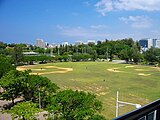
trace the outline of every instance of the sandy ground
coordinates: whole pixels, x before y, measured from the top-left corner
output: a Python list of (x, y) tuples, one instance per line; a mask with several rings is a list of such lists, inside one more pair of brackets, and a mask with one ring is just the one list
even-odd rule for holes
[[(108, 71), (113, 72), (124, 72), (122, 71), (121, 71), (117, 68), (113, 68), (111, 69), (107, 69)], [(138, 75), (143, 76), (150, 76), (151, 74), (138, 73)], [(134, 69), (137, 71), (146, 71), (143, 69)], [(126, 68), (126, 67), (125, 66), (125, 68)]]
[[(74, 70), (72, 69), (74, 68), (57, 68), (62, 70), (57, 71), (47, 72), (38, 73), (38, 75), (48, 74), (61, 73), (66, 73)], [(37, 73), (30, 73), (33, 74), (37, 75)]]
[[(74, 68), (65, 68), (54, 66), (45, 66), (41, 69), (31, 69), (33, 70), (42, 71), (40, 70), (45, 70), (48, 68), (54, 68), (59, 69), (57, 71), (47, 72), (43, 71), (45, 72), (37, 73), (33, 73), (35, 72), (29, 74), (31, 74), (38, 75), (36, 74), (40, 75), (47, 74), (62, 73), (66, 73), (74, 70), (72, 69)], [(29, 66), (22, 66), (15, 68), (20, 71), (23, 71), (29, 69)], [(44, 69), (45, 67), (46, 69)]]
[(134, 69), (137, 71), (145, 71), (147, 70), (141, 69)]
[(27, 70), (27, 68), (19, 67), (17, 67), (16, 70), (22, 71)]
[(125, 68), (131, 68), (136, 66), (125, 66)]
[(152, 74), (148, 74), (140, 73), (137, 75), (146, 76), (150, 76)]
[(47, 70), (45, 69), (34, 69), (32, 70), (40, 71)]
[(158, 70), (159, 71), (160, 71), (160, 67), (151, 67)]
[(113, 68), (111, 69), (107, 69), (108, 71), (113, 72), (122, 72), (124, 71), (119, 71), (119, 69), (117, 68)]

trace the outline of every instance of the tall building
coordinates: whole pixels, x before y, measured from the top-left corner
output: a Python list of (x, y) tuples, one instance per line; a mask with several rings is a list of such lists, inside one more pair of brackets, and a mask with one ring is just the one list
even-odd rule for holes
[(36, 46), (41, 48), (45, 48), (45, 41), (44, 43), (43, 39), (37, 39), (36, 42)]
[(149, 48), (154, 47), (156, 43), (155, 44), (156, 39), (144, 38), (146, 39), (143, 39), (139, 40), (139, 44), (140, 44), (142, 48)]
[(45, 48), (48, 48), (49, 47), (49, 43), (47, 42), (45, 42)]
[(153, 47), (156, 47), (157, 45), (157, 39), (153, 39)]
[(157, 39), (156, 42), (156, 47), (159, 48), (160, 48), (160, 39)]
[(152, 47), (160, 48), (160, 39), (150, 39), (146, 38), (148, 39), (143, 39), (139, 40), (139, 43), (143, 50), (144, 49), (145, 50)]
[(142, 39), (138, 41), (140, 42), (139, 43), (142, 48), (148, 48), (148, 40), (146, 39)]
[(148, 48), (154, 47), (153, 46), (153, 39), (150, 39), (149, 37), (148, 42)]

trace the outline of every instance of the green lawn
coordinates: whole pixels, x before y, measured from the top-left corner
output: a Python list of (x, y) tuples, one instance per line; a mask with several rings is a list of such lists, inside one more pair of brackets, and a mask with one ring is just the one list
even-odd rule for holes
[[(82, 90), (90, 92), (92, 92), (97, 95), (97, 98), (103, 102), (103, 105), (104, 109), (101, 113), (106, 116), (107, 119), (111, 119), (115, 117), (115, 110), (116, 92), (118, 89), (119, 93), (119, 100), (144, 105), (159, 98), (160, 98), (160, 70), (157, 69), (152, 67), (146, 66), (135, 65), (123, 64), (118, 64), (107, 62), (63, 62), (61, 63), (52, 63), (40, 65), (31, 66), (28, 68), (31, 68), (34, 73), (37, 72), (41, 73), (42, 72), (61, 71), (63, 69), (51, 68), (44, 68), (47, 66), (55, 66), (65, 68), (73, 68), (73, 71), (71, 71), (64, 73), (57, 73), (43, 74), (43, 76), (47, 77), (63, 89), (67, 89)], [(120, 115), (125, 113), (131, 110), (136, 109), (132, 106), (124, 106), (119, 109), (119, 113)], [(41, 69), (42, 67), (42, 70), (38, 70)]]

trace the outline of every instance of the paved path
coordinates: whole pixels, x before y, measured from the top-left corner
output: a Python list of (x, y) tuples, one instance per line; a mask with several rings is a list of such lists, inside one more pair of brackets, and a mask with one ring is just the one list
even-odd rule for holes
[(117, 63), (126, 63), (126, 61), (124, 60), (112, 60), (112, 62)]

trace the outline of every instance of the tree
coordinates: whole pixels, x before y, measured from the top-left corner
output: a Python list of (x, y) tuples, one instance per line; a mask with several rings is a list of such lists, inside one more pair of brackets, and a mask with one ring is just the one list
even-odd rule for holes
[(91, 55), (92, 55), (92, 59), (95, 61), (97, 58), (97, 54), (96, 50), (94, 50)]
[(39, 55), (41, 56), (36, 56), (37, 60), (42, 62), (39, 62), (42, 64), (47, 62), (45, 61), (51, 60), (51, 57), (49, 56), (43, 55)]
[(22, 93), (23, 91), (23, 96), (24, 100), (28, 101), (31, 100), (33, 102), (38, 103), (39, 101), (39, 93), (41, 97), (41, 99), (40, 97), (41, 101), (41, 105), (44, 109), (50, 102), (50, 97), (53, 97), (58, 89), (59, 89), (59, 87), (48, 79), (48, 78), (37, 75), (29, 75), (25, 81), (24, 84), (23, 89)]
[(12, 62), (10, 58), (8, 57), (6, 57), (2, 55), (0, 55), (0, 78), (6, 73), (11, 70), (15, 69), (15, 68), (12, 64)]
[[(0, 80), (0, 85), (3, 89), (3, 91), (0, 96), (0, 99), (5, 100), (12, 100), (12, 104), (14, 104), (14, 99), (15, 99), (22, 95), (23, 85), (24, 87), (23, 83), (22, 85), (24, 77), (23, 72), (21, 72), (16, 70), (12, 70), (10, 71), (3, 76)], [(25, 72), (24, 74), (26, 74)]]
[(132, 49), (132, 54), (133, 62), (137, 64), (139, 61), (140, 63), (140, 61), (142, 58), (142, 56), (139, 51), (137, 47), (135, 45)]
[(129, 54), (129, 49), (125, 49), (120, 52), (120, 57), (121, 59), (126, 61), (127, 64), (129, 61), (129, 57), (130, 59)]
[(29, 65), (33, 65), (34, 63), (34, 61), (38, 61), (37, 58), (37, 56), (24, 56), (23, 61), (23, 62), (28, 64)]
[(7, 45), (7, 44), (0, 41), (0, 49), (5, 49)]
[(45, 53), (45, 49), (43, 48), (36, 47), (34, 51), (35, 52), (39, 52), (37, 53), (44, 54)]
[(14, 52), (13, 48), (9, 47), (6, 47), (5, 51), (5, 55), (8, 56), (12, 56), (13, 54), (13, 50)]
[(64, 91), (60, 91), (60, 92), (56, 94), (56, 96), (52, 98), (52, 104), (48, 105), (48, 107), (47, 108), (50, 113), (53, 114), (54, 118), (60, 120), (60, 119), (71, 120), (84, 119), (88, 119), (94, 116), (94, 115), (102, 110), (102, 103), (98, 100), (97, 100), (95, 95), (81, 91), (65, 90)]
[(59, 87), (55, 84), (51, 82), (48, 78), (36, 75), (29, 75), (29, 72), (31, 71), (23, 71), (25, 72), (15, 70), (11, 70), (0, 79), (0, 86), (5, 90), (0, 94), (1, 99), (6, 100), (12, 100), (13, 105), (14, 103), (14, 99), (15, 99), (21, 96), (22, 97), (23, 97), (25, 101), (29, 101), (31, 100), (33, 102), (38, 103), (39, 99), (39, 92), (41, 95), (41, 103), (42, 107), (44, 107), (48, 104), (50, 103), (50, 97), (53, 97)]
[(59, 61), (63, 62), (63, 61), (67, 62), (69, 60), (69, 56), (67, 55), (60, 55), (62, 56), (57, 56)]
[(88, 119), (91, 120), (106, 120), (106, 118), (104, 116), (100, 115), (96, 115), (98, 114), (92, 116)]
[(156, 63), (154, 62), (160, 63), (160, 49), (151, 47), (151, 48), (144, 53), (144, 57), (146, 60), (147, 61), (153, 64)]
[(92, 47), (96, 44), (94, 42), (90, 42), (89, 41), (88, 46)]
[(130, 47), (133, 47), (134, 43), (133, 39), (131, 38), (127, 38), (120, 40), (126, 45)]
[(17, 120), (34, 120), (36, 116), (36, 112), (37, 114), (40, 110), (41, 109), (37, 108), (37, 104), (33, 103), (29, 101), (25, 102), (22, 102), (18, 103), (9, 110), (5, 110), (2, 112), (6, 112), (11, 114), (12, 115), (12, 119), (17, 118), (19, 119)]
[(22, 49), (23, 50), (21, 45), (17, 45), (14, 47), (13, 54), (12, 56), (16, 66), (20, 64), (20, 61), (21, 63), (23, 59), (23, 55), (22, 51), (23, 53)]

